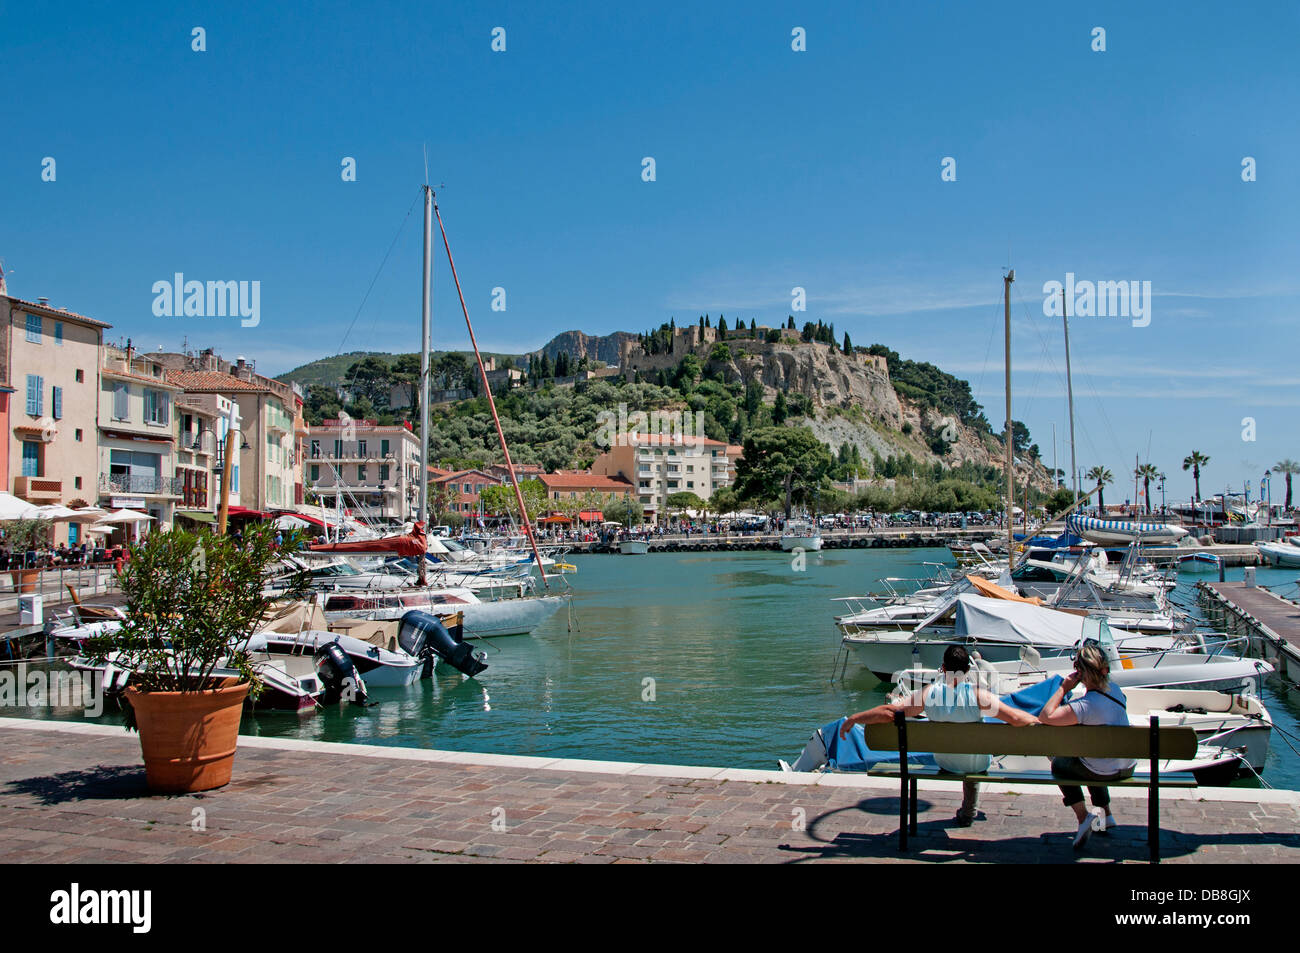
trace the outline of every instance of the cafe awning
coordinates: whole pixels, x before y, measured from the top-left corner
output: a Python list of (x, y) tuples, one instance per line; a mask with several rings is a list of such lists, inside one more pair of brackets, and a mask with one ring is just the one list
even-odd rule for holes
[(216, 524), (216, 516), (212, 513), (205, 511), (183, 510), (177, 510), (176, 516), (199, 522)]

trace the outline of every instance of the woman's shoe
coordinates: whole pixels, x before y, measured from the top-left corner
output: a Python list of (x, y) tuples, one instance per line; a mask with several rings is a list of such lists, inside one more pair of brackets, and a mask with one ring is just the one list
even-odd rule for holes
[(1093, 829), (1094, 818), (1090, 815), (1079, 824), (1078, 829), (1073, 841), (1073, 849), (1077, 851), (1083, 848), (1091, 834)]

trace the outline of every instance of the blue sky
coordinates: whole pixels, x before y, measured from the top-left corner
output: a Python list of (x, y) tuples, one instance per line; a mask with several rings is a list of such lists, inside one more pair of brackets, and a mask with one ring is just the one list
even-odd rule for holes
[[(1107, 465), (1121, 479), (1107, 499), (1122, 499), (1135, 454), (1168, 472), (1170, 497), (1191, 493), (1180, 460), (1194, 448), (1211, 455), (1202, 491), (1253, 480), (1280, 457), (1297, 457), (1296, 335), (1300, 133), (1298, 129), (1300, 7), (1262, 4), (1241, 12), (1206, 3), (1131, 5), (830, 4), (810, 12), (795, 4), (327, 4), (299, 13), (255, 4), (4, 4), (0, 7), (0, 52), (7, 66), (2, 115), (9, 141), (0, 154), (0, 247), (12, 293), (95, 315), (144, 348), (215, 347), (273, 374), (343, 349), (416, 350), (419, 339), (420, 206), (424, 146), (480, 342), (488, 350), (534, 349), (562, 330), (640, 330), (707, 312), (772, 324), (789, 314), (792, 287), (807, 289), (807, 318), (831, 320), (857, 344), (881, 343), (970, 379), (996, 428), (1002, 424), (1001, 271), (1013, 265), (1015, 408), (1050, 461), (1053, 423), (1067, 464), (1060, 322), (1043, 316), (1043, 282), (1065, 278), (1151, 281), (1151, 325), (1095, 316), (1072, 321), (1080, 466)], [(192, 279), (261, 281), (261, 324), (243, 329), (235, 318), (155, 318), (151, 285), (179, 271)], [(468, 344), (444, 261), (435, 278), (435, 347)], [(342, 157), (356, 157), (357, 182), (340, 180)], [(941, 159), (956, 158), (957, 181), (940, 181)], [(495, 286), (506, 288), (506, 312), (488, 309)], [(642, 157), (655, 157), (657, 181), (642, 182)], [(1257, 160), (1257, 181), (1241, 181), (1244, 156)], [(506, 52), (491, 51), (493, 27), (506, 29)], [(806, 29), (807, 51), (791, 50), (792, 28)], [(57, 180), (41, 181), (43, 157), (56, 159)], [(191, 50), (193, 27), (206, 29), (206, 52)], [(1091, 50), (1096, 26), (1106, 29), (1106, 52)], [(367, 300), (364, 296), (396, 235), (393, 251)], [(1255, 441), (1241, 439), (1245, 417), (1255, 419)]]

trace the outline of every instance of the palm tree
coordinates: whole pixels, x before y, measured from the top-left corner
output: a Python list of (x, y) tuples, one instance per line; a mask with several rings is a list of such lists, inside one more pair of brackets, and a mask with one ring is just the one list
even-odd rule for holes
[(1113, 482), (1113, 474), (1107, 469), (1101, 466), (1094, 466), (1085, 474), (1085, 478), (1091, 480), (1096, 481), (1098, 488), (1098, 506), (1099, 512), (1104, 516), (1105, 511), (1104, 500), (1104, 486)]
[(1300, 472), (1300, 464), (1290, 459), (1286, 459), (1274, 465), (1273, 470), (1278, 473), (1284, 474), (1286, 481), (1286, 494), (1284, 508), (1287, 512), (1291, 510), (1292, 500), (1292, 475)]
[(1195, 489), (1194, 501), (1199, 502), (1200, 498), (1199, 485), (1200, 467), (1208, 465), (1210, 461), (1209, 457), (1200, 453), (1199, 451), (1193, 451), (1192, 454), (1185, 458), (1182, 464), (1182, 468), (1185, 472), (1190, 469), (1193, 473)]
[(1150, 494), (1150, 483), (1152, 479), (1159, 479), (1160, 474), (1157, 468), (1153, 465), (1148, 463), (1136, 467), (1134, 473), (1136, 478), (1143, 480), (1144, 486), (1144, 494), (1146, 501), (1146, 512), (1149, 516), (1152, 512)]

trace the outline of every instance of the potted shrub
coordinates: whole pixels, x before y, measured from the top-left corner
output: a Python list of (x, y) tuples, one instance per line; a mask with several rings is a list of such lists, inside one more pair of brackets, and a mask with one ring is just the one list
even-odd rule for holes
[[(12, 520), (3, 524), (4, 537), (3, 542), (21, 567), (27, 551), (38, 550), (47, 546), (50, 538), (51, 524), (49, 520), (37, 518)], [(16, 594), (35, 593), (40, 570), (34, 567), (11, 569), (10, 573)]]
[(283, 552), (297, 547), (295, 537), (276, 548), (272, 526), (265, 524), (246, 531), (241, 538), (175, 530), (151, 533), (130, 548), (130, 556), (117, 576), (126, 600), (126, 619), (119, 629), (88, 641), (88, 655), (94, 662), (109, 662), (132, 673), (125, 697), (129, 705), (127, 728), (139, 732), (149, 787), (158, 792), (194, 792), (219, 787), (230, 781), (243, 702), (261, 688), (246, 646), (271, 602), (264, 592), (263, 573)]

